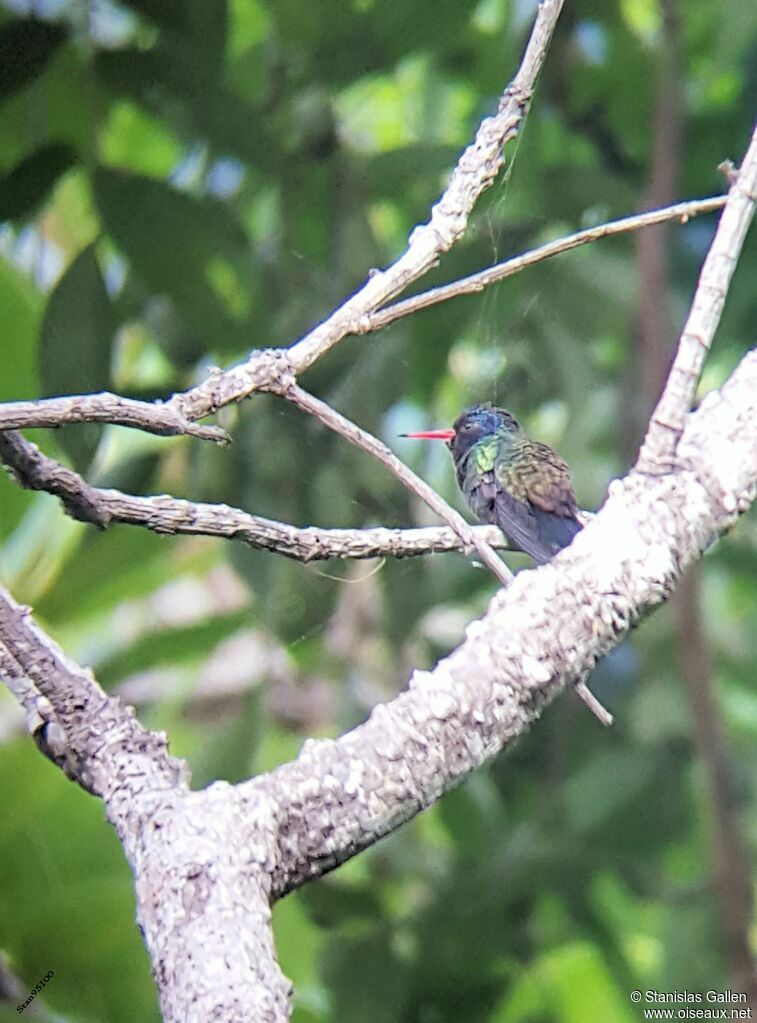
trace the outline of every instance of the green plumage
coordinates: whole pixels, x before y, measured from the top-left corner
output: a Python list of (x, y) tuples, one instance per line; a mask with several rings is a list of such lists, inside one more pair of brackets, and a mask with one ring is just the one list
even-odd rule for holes
[(454, 423), (454, 436), (449, 443), (455, 465), (458, 482), (473, 512), (480, 521), (497, 524), (516, 547), (531, 555), (539, 563), (546, 562), (570, 542), (582, 526), (577, 518), (577, 504), (568, 469), (563, 460), (548, 446), (528, 438), (512, 415), (504, 409), (481, 405), (464, 412)]

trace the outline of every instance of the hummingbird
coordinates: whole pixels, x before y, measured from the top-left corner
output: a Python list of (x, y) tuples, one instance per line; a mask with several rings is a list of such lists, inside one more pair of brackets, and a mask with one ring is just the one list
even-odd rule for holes
[(403, 434), (407, 438), (445, 440), (451, 452), (458, 484), (471, 510), (480, 522), (497, 524), (515, 548), (528, 554), (539, 564), (544, 564), (571, 542), (582, 526), (577, 516), (578, 506), (567, 466), (560, 456), (548, 446), (528, 437), (510, 411), (487, 404), (475, 405), (461, 414), (451, 428)]

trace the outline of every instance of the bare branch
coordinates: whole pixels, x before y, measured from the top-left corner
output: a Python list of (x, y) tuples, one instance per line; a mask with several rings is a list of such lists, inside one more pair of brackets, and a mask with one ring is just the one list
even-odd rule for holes
[(481, 537), (443, 498), (411, 470), (383, 443), (334, 410), (328, 405), (293, 383), (281, 392), (282, 396), (315, 417), (353, 444), (372, 455), (394, 474), (408, 489), (422, 500), (452, 528), (465, 546), (475, 548), (481, 559), (503, 586), (508, 586), (514, 577), (510, 571)]
[(183, 416), (176, 405), (138, 401), (107, 392), (90, 394), (13, 402), (0, 404), (0, 430), (55, 427), (84, 422), (105, 423), (134, 428), (160, 435), (187, 435), (227, 444), (231, 438), (220, 427), (195, 423)]
[(151, 817), (142, 827), (129, 829), (133, 816), (124, 815), (123, 840), (135, 877), (139, 921), (154, 968), (163, 1023), (214, 1020), (223, 1023), (286, 1023), (291, 1015), (291, 984), (278, 966), (271, 922), (269, 869), (277, 853), (275, 822), (270, 796), (263, 790), (242, 792), (239, 787), (218, 782), (199, 792), (154, 791), (151, 800)]
[(12, 470), (12, 474), (18, 484), (27, 489), (49, 492), (60, 499), (69, 515), (73, 518), (105, 528), (110, 521), (99, 500), (97, 490), (84, 481), (78, 474), (42, 453), (39, 448), (16, 431), (0, 431), (0, 459)]
[[(406, 466), (380, 441), (292, 382), (283, 392), (283, 396), (317, 418), (330, 428), (379, 460), (413, 493), (439, 514), (458, 535), (462, 542), (473, 545), (482, 560), (502, 586), (508, 586), (515, 577), (481, 536), (430, 487)], [(576, 692), (591, 712), (606, 726), (612, 724), (612, 717), (592, 693), (582, 677), (576, 684)]]
[(220, 783), (195, 794), (189, 791), (186, 764), (168, 755), (165, 736), (142, 729), (131, 710), (103, 692), (88, 671), (71, 661), (12, 598), (0, 587), (0, 675), (13, 691), (36, 689), (33, 705), (24, 700), (37, 743), (69, 776), (103, 799), (111, 823), (115, 826), (134, 873), (139, 922), (153, 963), (165, 1023), (183, 1023), (187, 1018), (235, 1020), (263, 1019), (278, 1023), (289, 1019), (291, 986), (278, 967), (271, 928), (270, 883), (267, 867), (277, 851), (271, 800), (264, 792), (245, 793)]
[[(287, 1019), (288, 985), (277, 969), (270, 930), (269, 900), (330, 869), (395, 828), (521, 734), (564, 685), (582, 676), (600, 655), (619, 642), (641, 612), (667, 598), (679, 572), (750, 506), (757, 491), (757, 353), (749, 354), (720, 392), (710, 395), (686, 424), (675, 474), (655, 479), (635, 473), (614, 485), (608, 504), (564, 553), (536, 571), (522, 573), (509, 588), (498, 592), (485, 618), (470, 625), (465, 642), (431, 672), (416, 672), (407, 690), (389, 704), (378, 706), (366, 723), (336, 741), (308, 742), (298, 760), (240, 786), (215, 785), (198, 793), (187, 793), (181, 771), (174, 771), (160, 738), (140, 731), (126, 710), (111, 731), (106, 725), (122, 708), (100, 692), (88, 672), (70, 663), (24, 612), (0, 593), (0, 652), (12, 648), (14, 657), (0, 662), (2, 673), (24, 673), (49, 698), (75, 749), (81, 749), (75, 727), (86, 712), (106, 728), (87, 763), (129, 765), (112, 788), (98, 770), (93, 788), (106, 790), (109, 817), (116, 824), (135, 872), (139, 916), (156, 970), (164, 1017), (170, 1023), (186, 1018), (186, 1004), (223, 1006), (226, 1019), (252, 1005), (260, 1018)], [(216, 974), (228, 959), (227, 982), (218, 987)], [(200, 943), (205, 953), (199, 962), (187, 953)], [(230, 940), (241, 946), (233, 955)]]
[(757, 126), (740, 170), (732, 183), (716, 234), (703, 265), (695, 295), (662, 396), (653, 414), (637, 463), (637, 471), (653, 474), (669, 472), (675, 463), (676, 448), (683, 429), (685, 418), (693, 402), (702, 368), (720, 319), (730, 281), (757, 203)]
[(609, 222), (574, 233), (487, 268), (469, 276), (419, 294), (364, 317), (359, 326), (359, 334), (368, 333), (386, 326), (400, 318), (458, 296), (481, 292), (487, 287), (547, 259), (591, 242), (674, 220), (684, 223), (693, 217), (722, 208), (726, 201), (726, 195), (688, 201)]
[[(25, 401), (0, 403), (0, 430), (35, 428), (56, 428), (70, 423), (93, 422), (125, 426), (160, 435), (187, 435), (222, 443), (230, 441), (228, 434), (218, 426), (198, 424), (193, 419), (214, 411), (233, 400), (239, 400), (237, 375), (241, 369), (237, 367), (225, 372), (216, 371), (208, 381), (189, 391), (177, 394), (166, 403), (152, 403), (125, 398), (108, 392)], [(382, 328), (402, 317), (458, 296), (480, 292), (486, 288), (544, 260), (597, 240), (673, 220), (682, 221), (721, 208), (727, 202), (724, 195), (680, 203), (620, 219), (577, 232), (458, 280), (412, 297), (362, 317), (352, 333), (363, 334)], [(255, 366), (253, 391), (264, 390), (282, 379), (291, 379), (293, 372), (286, 350), (260, 350), (252, 353), (246, 367)], [(196, 392), (209, 387), (225, 392), (204, 412), (195, 400)]]
[[(448, 527), (339, 529), (300, 527), (254, 515), (223, 504), (197, 503), (164, 495), (145, 497), (126, 494), (114, 489), (102, 489), (91, 486), (76, 473), (41, 452), (34, 444), (15, 432), (0, 432), (0, 457), (12, 470), (20, 484), (29, 489), (48, 492), (58, 497), (72, 517), (104, 528), (113, 522), (140, 526), (163, 535), (204, 535), (236, 540), (304, 562), (333, 558), (364, 559), (386, 556), (398, 558), (470, 549), (473, 545)], [(495, 548), (508, 549), (507, 540), (495, 525), (467, 526), (477, 538)]]
[(302, 371), (346, 336), (359, 332), (362, 319), (399, 294), (432, 267), (463, 233), (474, 205), (482, 193), (491, 185), (504, 161), (503, 147), (517, 135), (529, 106), (564, 0), (541, 0), (519, 71), (502, 94), (496, 115), (482, 120), (473, 142), (463, 153), (453, 171), (447, 188), (433, 208), (429, 222), (416, 228), (411, 234), (406, 251), (386, 270), (372, 273), (364, 285), (321, 324), (287, 349), (253, 351), (244, 363), (225, 372), (218, 371), (192, 390), (171, 399), (188, 419), (199, 419), (230, 403), (242, 400), (258, 390), (275, 389), (282, 379)]
[(30, 727), (45, 752), (71, 777), (88, 790), (107, 799), (134, 800), (147, 784), (163, 787), (188, 784), (185, 765), (168, 754), (165, 736), (146, 731), (136, 720), (132, 709), (105, 694), (89, 672), (74, 662), (36, 625), (27, 608), (18, 605), (4, 590), (0, 589), (0, 675), (22, 700)]
[(367, 722), (336, 740), (307, 741), (297, 760), (241, 787), (265, 786), (277, 803), (280, 852), (273, 893), (278, 896), (329, 870), (399, 826), (524, 732), (562, 688), (581, 680), (600, 657), (619, 644), (641, 615), (667, 599), (685, 566), (693, 561), (751, 505), (757, 493), (757, 351), (747, 355), (727, 383), (688, 417), (680, 447), (681, 462), (671, 475), (654, 478), (636, 473), (614, 483), (607, 503), (566, 550), (545, 566), (519, 574), (510, 587), (497, 591), (484, 618), (469, 624), (464, 642), (430, 672), (415, 671), (406, 690), (388, 704), (376, 706)]

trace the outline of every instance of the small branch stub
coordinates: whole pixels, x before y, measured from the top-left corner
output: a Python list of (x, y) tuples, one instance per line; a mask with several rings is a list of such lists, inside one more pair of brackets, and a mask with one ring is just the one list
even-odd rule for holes
[(574, 688), (577, 694), (594, 716), (606, 727), (612, 726), (614, 720), (613, 716), (601, 703), (588, 687), (585, 680), (583, 680), (575, 684)]

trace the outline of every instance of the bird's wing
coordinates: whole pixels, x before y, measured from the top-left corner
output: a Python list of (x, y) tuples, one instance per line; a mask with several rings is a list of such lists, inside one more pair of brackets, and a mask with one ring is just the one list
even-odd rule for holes
[(549, 561), (561, 547), (549, 538), (543, 538), (540, 518), (544, 514), (529, 504), (518, 500), (502, 488), (498, 486), (494, 502), (494, 520), (516, 548), (530, 555), (538, 565)]
[(549, 560), (556, 552), (557, 548), (549, 541), (545, 542), (539, 536), (539, 523), (537, 517), (538, 510), (528, 503), (518, 500), (505, 490), (491, 471), (478, 476), (474, 485), (466, 490), (466, 496), (473, 512), (480, 521), (496, 524), (503, 531), (514, 548), (530, 555), (537, 563), (542, 564)]
[(545, 512), (568, 518), (576, 518), (577, 504), (574, 490), (567, 465), (551, 448), (538, 442), (528, 440), (517, 460), (517, 472), (505, 462), (498, 463), (495, 469), (500, 485), (519, 501), (529, 503)]
[(494, 505), (497, 522), (512, 542), (541, 565), (550, 560), (558, 551), (569, 544), (581, 527), (576, 517), (577, 507), (575, 495), (566, 464), (551, 448), (529, 440), (515, 461), (498, 460), (493, 473), (497, 484)]

